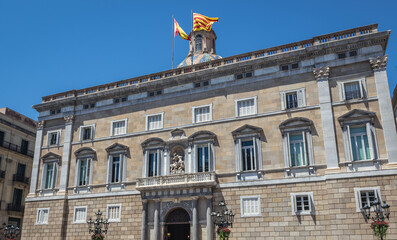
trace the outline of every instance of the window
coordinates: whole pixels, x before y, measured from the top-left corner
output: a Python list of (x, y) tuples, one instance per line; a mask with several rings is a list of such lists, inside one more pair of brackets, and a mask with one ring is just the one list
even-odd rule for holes
[(289, 134), (289, 144), (291, 161), (291, 165), (292, 167), (297, 166), (303, 166), (307, 165), (306, 156), (306, 150), (305, 145), (306, 145), (304, 140), (305, 138), (305, 133), (303, 132), (304, 133), (293, 134)]
[(198, 123), (202, 122), (211, 121), (212, 119), (212, 104), (208, 105), (196, 107), (193, 107), (193, 123)]
[(147, 115), (146, 118), (146, 130), (152, 130), (159, 129), (163, 128), (163, 117), (164, 113), (160, 113), (160, 114)]
[(149, 154), (149, 160), (148, 173), (148, 177), (150, 177), (159, 176), (159, 172), (160, 170), (159, 166), (160, 160), (159, 162), (160, 152), (158, 151), (150, 151)]
[(155, 96), (162, 95), (163, 91), (164, 90), (156, 90), (158, 91), (154, 91), (148, 92), (148, 96), (151, 97)]
[(18, 226), (20, 229), (21, 225), (21, 220), (22, 219), (18, 218), (9, 217), (8, 220), (8, 224), (11, 225)]
[(261, 216), (260, 197), (261, 196), (242, 196), (240, 197), (241, 205), (241, 215), (242, 217), (246, 217)]
[(314, 206), (313, 195), (312, 191), (307, 193), (291, 193), (291, 201), (292, 211), (292, 215), (313, 215), (314, 213)]
[(201, 35), (197, 35), (195, 38), (195, 52), (203, 51), (202, 50), (202, 37)]
[(120, 222), (121, 220), (121, 204), (113, 204), (111, 205), (107, 205), (107, 218), (109, 222)]
[(196, 88), (200, 87), (207, 86), (209, 85), (209, 81), (202, 81), (204, 82), (200, 82), (194, 83), (194, 87)]
[(248, 78), (253, 76), (253, 72), (247, 72), (243, 73), (240, 73), (235, 75), (235, 78), (238, 79)]
[(350, 51), (349, 54), (350, 57), (355, 56), (357, 56), (357, 51)]
[(108, 153), (108, 168), (107, 181), (106, 188), (111, 191), (116, 189), (120, 190), (124, 189), (125, 185), (126, 171), (126, 163), (127, 152), (129, 151), (129, 147), (116, 143), (111, 146), (105, 149)]
[(92, 104), (87, 104), (83, 105), (83, 109), (87, 109), (94, 108), (95, 107), (95, 103), (90, 103)]
[(5, 133), (2, 131), (0, 131), (0, 146), (3, 146), (4, 144), (4, 139)]
[(380, 187), (369, 187), (367, 188), (354, 188), (355, 197), (356, 201), (356, 212), (361, 212), (363, 207), (367, 205), (371, 207), (375, 201), (378, 201), (382, 203), (382, 201), (380, 191)]
[(112, 156), (111, 165), (111, 173), (110, 182), (113, 183), (119, 183), (121, 179), (120, 174), (121, 176), (121, 160), (120, 156)]
[(52, 109), (54, 110), (50, 110), (50, 115), (52, 115), (59, 114), (61, 111), (61, 109)]
[(354, 50), (352, 51), (341, 53), (338, 54), (338, 58), (341, 59), (345, 58), (349, 56), (350, 57), (357, 56), (357, 51)]
[(252, 115), (257, 113), (257, 98), (256, 96), (252, 98), (242, 99), (235, 100), (236, 106), (236, 116), (243, 116)]
[(91, 160), (93, 159), (87, 158), (83, 159), (78, 159), (77, 166), (77, 172), (78, 179), (77, 186), (86, 186), (90, 184), (91, 166)]
[(252, 140), (246, 140), (241, 142), (241, 146), (242, 152), (241, 154), (242, 158), (242, 170), (245, 171), (256, 170), (255, 158), (254, 145), (254, 141)]
[(19, 177), (25, 177), (26, 165), (24, 164), (18, 163), (16, 175)]
[(290, 64), (280, 65), (280, 69), (281, 71), (285, 71), (293, 69), (299, 68), (299, 63), (292, 63), (294, 64)]
[(197, 148), (196, 157), (197, 155), (197, 164), (198, 168), (197, 171), (200, 172), (206, 172), (210, 171), (210, 148), (209, 144), (207, 145), (199, 145)]
[(81, 126), (80, 129), (80, 141), (85, 141), (94, 139), (94, 133), (95, 125), (92, 125), (88, 126)]
[(339, 53), (338, 56), (339, 59), (346, 58), (346, 53)]
[(368, 140), (367, 131), (365, 126), (361, 127), (354, 127), (350, 128), (351, 148), (352, 149), (353, 161), (371, 159), (370, 151), (369, 146)]
[(123, 97), (121, 98), (115, 98), (113, 99), (113, 103), (118, 103), (127, 101), (127, 97)]
[(23, 194), (23, 190), (22, 189), (14, 188), (13, 199), (12, 203), (13, 207), (13, 209), (20, 210), (22, 205)]
[(301, 89), (289, 91), (280, 92), (281, 98), (281, 104), (282, 110), (289, 109), (293, 109), (298, 107), (302, 107), (306, 106), (305, 88), (301, 88)]
[(27, 154), (28, 150), (29, 142), (26, 140), (22, 139), (21, 142), (21, 153), (23, 154)]
[(47, 208), (38, 208), (37, 211), (36, 224), (48, 224), (49, 214), (49, 210), (51, 209)]
[(56, 130), (58, 131), (49, 131), (47, 135), (47, 144), (48, 146), (59, 145), (60, 143), (60, 138), (61, 130)]
[(47, 162), (43, 164), (43, 182), (42, 189), (51, 189), (55, 188), (57, 173), (57, 166), (58, 166), (57, 162), (53, 161), (51, 162)]
[(126, 131), (127, 119), (122, 119), (124, 120), (112, 121), (111, 124), (111, 135), (114, 136), (119, 135), (126, 134)]
[(366, 92), (365, 77), (360, 79), (346, 81), (342, 81), (338, 82), (338, 86), (340, 98), (340, 101), (350, 100), (364, 98), (366, 97)]
[(83, 207), (74, 207), (74, 212), (73, 223), (86, 223), (87, 209), (87, 207), (85, 206)]
[[(279, 127), (282, 134), (283, 145), (284, 159), (285, 167), (288, 174), (295, 176), (296, 173), (303, 174), (303, 172), (296, 169), (296, 171), (292, 168), (306, 166), (310, 168), (310, 166), (314, 165), (314, 160), (311, 131), (313, 127), (313, 122), (308, 119), (300, 117), (288, 119), (280, 124)], [(315, 173), (310, 171), (305, 174), (310, 174)]]

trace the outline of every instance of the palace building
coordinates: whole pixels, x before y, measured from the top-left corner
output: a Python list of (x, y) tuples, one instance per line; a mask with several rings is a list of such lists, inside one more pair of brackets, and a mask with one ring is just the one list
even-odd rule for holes
[(74, 90), (43, 97), (41, 103), (34, 106), (39, 115), (30, 191), (26, 200), (22, 239), (36, 240), (89, 239), (87, 220), (94, 217), (99, 208), (110, 223), (106, 239), (177, 240), (187, 239), (200, 240), (216, 239), (216, 228), (209, 213), (219, 211), (218, 204), (222, 200), (235, 215), (230, 239), (373, 239), (373, 233), (362, 212), (363, 207), (377, 200), (391, 204), (389, 239), (397, 239), (397, 134), (386, 71), (387, 59), (385, 52), (391, 31), (379, 31), (376, 24), (318, 36), (289, 44), (223, 58), (217, 55), (215, 43), (217, 37), (213, 31), (195, 31), (190, 34), (191, 41), (188, 56), (174, 69), (84, 89)]

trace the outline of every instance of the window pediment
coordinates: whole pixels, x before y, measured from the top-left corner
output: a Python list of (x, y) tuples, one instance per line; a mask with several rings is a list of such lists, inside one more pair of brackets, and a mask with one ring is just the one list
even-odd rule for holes
[(296, 117), (294, 118), (288, 119), (282, 122), (279, 126), (280, 130), (283, 132), (287, 130), (299, 129), (303, 129), (305, 128), (311, 130), (309, 129), (313, 126), (313, 122), (310, 120), (306, 118), (300, 117)]
[(84, 147), (82, 148), (81, 148), (75, 151), (74, 153), (76, 157), (85, 156), (92, 156), (94, 160), (95, 158), (96, 160), (96, 151), (93, 149), (88, 147)]
[(152, 137), (154, 138), (150, 138), (141, 143), (142, 148), (144, 148), (159, 147), (163, 148), (165, 145), (165, 141), (160, 138)]
[(50, 152), (48, 153), (43, 156), (42, 155), (42, 159), (43, 161), (58, 160), (56, 161), (61, 162), (59, 161), (61, 158), (61, 156), (57, 154)]
[(217, 143), (217, 137), (213, 132), (202, 130), (204, 131), (199, 131), (192, 134), (188, 139), (189, 143), (193, 143), (192, 142), (205, 140), (212, 141), (214, 144)]
[(345, 124), (350, 122), (369, 121), (372, 123), (374, 122), (376, 116), (377, 115), (373, 112), (357, 109), (355, 109), (339, 117), (338, 120), (340, 122), (341, 126), (344, 126)]
[(264, 136), (263, 129), (258, 127), (246, 124), (241, 127), (237, 129), (232, 132), (233, 138), (235, 139), (240, 136), (249, 135), (256, 135), (262, 139), (264, 139)]
[(129, 151), (129, 147), (118, 143), (115, 143), (110, 146), (111, 147), (106, 148), (106, 150), (108, 153), (121, 152), (127, 152)]

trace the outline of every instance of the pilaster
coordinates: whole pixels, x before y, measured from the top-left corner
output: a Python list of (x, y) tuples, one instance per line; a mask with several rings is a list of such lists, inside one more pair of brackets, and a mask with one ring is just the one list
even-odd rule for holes
[(192, 200), (193, 205), (192, 218), (192, 226), (193, 224), (192, 233), (192, 239), (195, 240), (199, 240), (198, 233), (198, 200), (197, 198), (196, 198)]
[(318, 91), (323, 132), (324, 143), (325, 153), (327, 165), (327, 169), (332, 169), (339, 168), (338, 152), (337, 151), (336, 138), (334, 121), (331, 96), (330, 92), (329, 81), (330, 67), (325, 67), (312, 69), (318, 85)]
[(160, 201), (158, 200), (155, 201), (154, 216), (154, 240), (160, 240), (160, 213), (159, 215), (160, 207)]
[(69, 174), (69, 168), (71, 153), (72, 132), (73, 125), (74, 115), (69, 115), (64, 117), (65, 122), (64, 139), (63, 147), (62, 162), (61, 172), (60, 185), (59, 192), (65, 192), (67, 187), (68, 180)]
[(211, 240), (213, 235), (213, 225), (211, 215), (210, 215), (212, 211), (212, 198), (208, 198), (206, 199), (207, 203), (206, 220), (207, 240)]
[(147, 240), (147, 215), (148, 205), (147, 200), (142, 200), (142, 217), (141, 234), (141, 240)]
[(36, 189), (37, 187), (38, 179), (40, 164), (40, 160), (41, 152), (43, 137), (43, 130), (45, 122), (43, 121), (38, 121), (37, 125), (37, 129), (35, 147), (33, 160), (32, 171), (30, 186), (29, 194), (35, 194)]
[(388, 159), (389, 163), (397, 164), (397, 140), (396, 125), (391, 102), (390, 92), (386, 70), (388, 56), (380, 56), (376, 58), (373, 58), (369, 60), (374, 72), (374, 76), (377, 90), (377, 95), (379, 103), (379, 106), (382, 123), (383, 131), (385, 139), (386, 150), (388, 155)]

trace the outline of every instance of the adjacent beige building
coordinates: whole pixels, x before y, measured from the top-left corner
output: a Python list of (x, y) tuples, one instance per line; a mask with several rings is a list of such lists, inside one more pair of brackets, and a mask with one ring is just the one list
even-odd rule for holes
[(106, 239), (140, 239), (144, 240), (185, 239), (203, 240), (215, 239), (215, 229), (209, 213), (218, 210), (218, 202), (223, 201), (236, 214), (230, 239), (374, 239), (372, 233), (361, 212), (361, 208), (377, 199), (391, 204), (389, 239), (397, 238), (396, 212), (397, 200), (397, 137), (390, 95), (386, 73), (387, 58), (385, 54), (390, 31), (379, 31), (376, 24), (318, 36), (302, 41), (224, 58), (216, 55), (215, 46), (216, 36), (214, 32), (194, 32), (190, 34), (192, 40), (188, 57), (175, 69), (84, 89), (70, 91), (43, 97), (42, 103), (33, 106), (39, 113), (39, 118), (30, 192), (27, 198), (22, 239), (89, 239), (86, 219), (93, 218), (95, 210), (100, 209), (111, 223)]
[(21, 226), (24, 214), (25, 198), (28, 194), (33, 161), (33, 155), (36, 132), (36, 122), (31, 119), (8, 108), (0, 108), (0, 202), (0, 224), (6, 223)]

